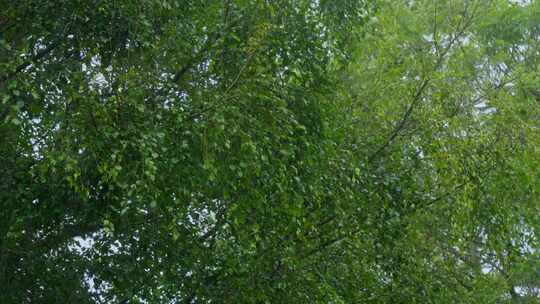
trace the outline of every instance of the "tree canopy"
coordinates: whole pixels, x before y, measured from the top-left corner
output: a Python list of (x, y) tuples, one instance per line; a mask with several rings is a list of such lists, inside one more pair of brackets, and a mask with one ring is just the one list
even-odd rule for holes
[(0, 0), (0, 253), (0, 303), (504, 303), (537, 303), (540, 298), (540, 17), (540, 2), (497, 0), (226, 0), (220, 1)]

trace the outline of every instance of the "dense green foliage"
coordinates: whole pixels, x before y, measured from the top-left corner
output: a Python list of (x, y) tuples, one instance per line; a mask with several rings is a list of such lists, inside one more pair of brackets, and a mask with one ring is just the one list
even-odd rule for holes
[(540, 4), (499, 0), (341, 0), (226, 0), (220, 1), (0, 0), (0, 229), (0, 303), (538, 303), (540, 296), (540, 125)]

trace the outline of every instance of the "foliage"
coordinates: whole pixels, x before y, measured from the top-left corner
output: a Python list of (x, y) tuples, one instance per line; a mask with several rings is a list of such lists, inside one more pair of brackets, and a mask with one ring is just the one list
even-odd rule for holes
[(0, 1), (0, 161), (4, 172), (0, 177), (0, 303), (377, 303), (532, 303), (540, 297), (539, 275), (540, 184), (539, 83), (540, 3), (512, 3), (505, 0), (399, 1), (228, 0), (220, 1), (117, 1), (102, 0), (48, 1)]

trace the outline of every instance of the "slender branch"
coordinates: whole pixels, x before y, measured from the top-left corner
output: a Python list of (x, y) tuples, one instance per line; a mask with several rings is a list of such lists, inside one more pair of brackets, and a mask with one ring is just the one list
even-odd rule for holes
[[(335, 237), (325, 242), (316, 248), (310, 251), (302, 257), (307, 258), (339, 242), (349, 238), (355, 235), (361, 231), (361, 227), (357, 227), (347, 234)], [(429, 201), (424, 204), (421, 204), (421, 206), (426, 207), (432, 206), (434, 204), (458, 192), (462, 188), (468, 184), (472, 182), (469, 178), (468, 180), (456, 186), (451, 190)], [(486, 170), (486, 176), (494, 169), (494, 165)], [(412, 212), (419, 210), (421, 208), (413, 208)], [(397, 215), (390, 218), (390, 219), (394, 219)]]
[[(380, 147), (375, 150), (368, 158), (368, 162), (372, 162), (386, 149), (387, 149), (400, 134), (405, 127), (415, 108), (420, 102), (422, 98), (421, 98), (430, 81), (430, 77), (425, 77), (416, 91), (412, 98), (412, 100), (406, 110), (397, 126), (392, 131), (388, 137)], [(473, 17), (470, 17), (466, 23), (463, 26), (460, 21), (457, 27), (459, 30), (452, 38), (448, 45), (438, 57), (433, 69), (433, 72), (439, 69), (443, 62), (446, 56), (460, 37), (464, 34), (466, 29), (472, 24)]]
[(421, 97), (429, 82), (429, 79), (424, 79), (421, 84), (419, 88), (414, 95), (413, 100), (408, 107), (397, 126), (391, 133), (387, 140), (373, 153), (368, 157), (368, 162), (372, 162), (380, 153), (392, 144), (392, 143), (404, 128), (410, 117), (415, 107), (421, 99)]
[(1, 77), (0, 78), (0, 82), (3, 82), (12, 78), (17, 74), (24, 70), (32, 64), (46, 56), (59, 46), (61, 44), (57, 41), (52, 43), (47, 47), (37, 52), (32, 58), (27, 60), (19, 65), (18, 65), (16, 69), (10, 73)]

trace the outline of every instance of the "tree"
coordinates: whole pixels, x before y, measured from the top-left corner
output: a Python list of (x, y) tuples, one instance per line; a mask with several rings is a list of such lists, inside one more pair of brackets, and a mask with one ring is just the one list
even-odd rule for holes
[(5, 172), (0, 177), (0, 300), (4, 303), (39, 302), (126, 303), (521, 303), (538, 300), (538, 183), (537, 80), (540, 5), (502, 1), (144, 1), (30, 1), (1, 3), (6, 8), (0, 15), (0, 159)]

